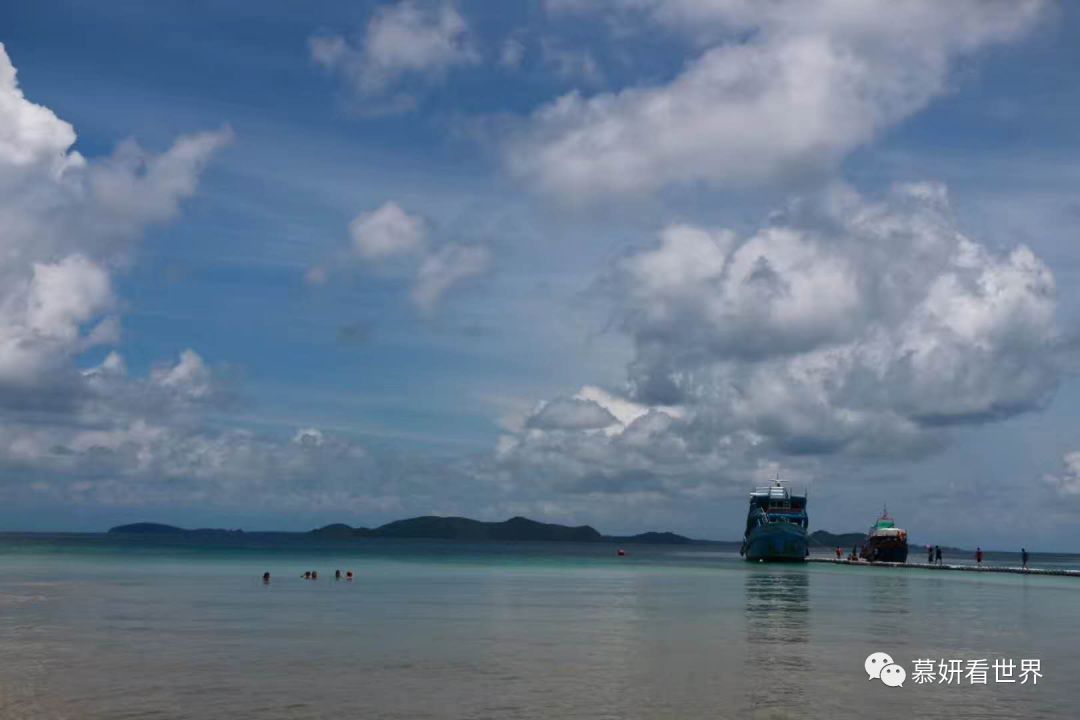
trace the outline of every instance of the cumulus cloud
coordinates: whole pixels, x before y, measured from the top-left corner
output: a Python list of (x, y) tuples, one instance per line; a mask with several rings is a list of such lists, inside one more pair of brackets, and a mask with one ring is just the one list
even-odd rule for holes
[(68, 148), (75, 142), (75, 132), (71, 125), (61, 120), (49, 109), (28, 101), (19, 87), (16, 70), (8, 57), (4, 46), (0, 43), (0, 116), (5, 120), (0, 126), (0, 163), (18, 168), (40, 165), (48, 166), (55, 172), (63, 168)]
[[(727, 478), (739, 483), (770, 462), (783, 461), (786, 478), (811, 473), (825, 459), (911, 459), (943, 447), (949, 427), (1001, 420), (1045, 405), (1063, 372), (1054, 279), (1048, 268), (1024, 245), (998, 253), (962, 233), (952, 218), (944, 186), (927, 183), (898, 186), (882, 199), (870, 201), (843, 185), (795, 202), (756, 232), (744, 237), (730, 230), (676, 225), (663, 229), (656, 244), (621, 259), (602, 283), (618, 328), (632, 339), (635, 349), (624, 392), (584, 388), (572, 399), (558, 398), (540, 406), (521, 430), (500, 440), (496, 466), (509, 477), (519, 474), (552, 484), (553, 492), (634, 493), (681, 497), (722, 492)], [(1068, 472), (1056, 481), (1064, 493), (1076, 484)]]
[(159, 367), (153, 370), (151, 374), (152, 381), (186, 398), (197, 399), (207, 398), (212, 394), (214, 386), (214, 380), (211, 372), (200, 355), (190, 348), (182, 351), (175, 365)]
[(526, 427), (544, 430), (579, 430), (602, 429), (618, 423), (614, 415), (594, 400), (585, 400), (569, 397), (561, 397), (542, 404), (539, 410), (526, 419)]
[(1043, 478), (1046, 485), (1057, 495), (1064, 498), (1075, 498), (1080, 497), (1080, 452), (1074, 451), (1065, 454), (1062, 459), (1063, 469), (1059, 475), (1047, 475)]
[(118, 330), (111, 274), (128, 263), (130, 243), (149, 225), (173, 218), (181, 201), (194, 193), (199, 173), (211, 155), (229, 140), (229, 130), (182, 137), (163, 154), (148, 153), (132, 142), (123, 142), (111, 156), (89, 161), (72, 148), (76, 138), (73, 128), (48, 109), (28, 101), (18, 84), (15, 68), (0, 44), (0, 249), (0, 398), (21, 394), (28, 388), (48, 384), (53, 391), (74, 392), (79, 381), (73, 365), (75, 357), (92, 346), (117, 341)]
[(373, 211), (361, 213), (348, 226), (354, 252), (363, 259), (376, 260), (398, 255), (418, 252), (424, 249), (427, 230), (423, 218), (406, 213), (398, 204), (389, 201)]
[(308, 447), (317, 447), (323, 445), (325, 441), (324, 433), (316, 428), (302, 428), (296, 432), (293, 438), (293, 443)]
[(533, 511), (572, 514), (585, 511), (593, 517), (615, 516), (631, 508), (636, 516), (645, 517), (662, 505), (668, 511), (680, 502), (699, 502), (718, 499), (755, 472), (755, 460), (750, 452), (750, 438), (733, 434), (715, 443), (694, 443), (690, 438), (685, 407), (648, 405), (619, 393), (587, 385), (570, 397), (560, 397), (540, 404), (518, 431), (501, 436), (493, 457), (471, 469), (476, 476), (487, 480), (493, 489), (512, 490), (521, 507), (529, 506)]
[(121, 355), (112, 351), (101, 364), (83, 371), (78, 401), (62, 413), (21, 417), (5, 406), (0, 417), (0, 501), (24, 504), (79, 505), (120, 508), (205, 507), (274, 512), (300, 509), (363, 513), (389, 511), (412, 499), (422, 502), (453, 470), (442, 467), (438, 473), (421, 459), (372, 456), (362, 444), (316, 427), (301, 427), (292, 435), (261, 435), (239, 428), (222, 429), (210, 421), (222, 389), (222, 379), (194, 352), (186, 349), (175, 361), (155, 368), (145, 376), (130, 376)]
[(722, 444), (694, 447), (687, 439), (683, 408), (651, 407), (615, 393), (587, 386), (572, 397), (557, 398), (544, 404), (528, 418), (522, 431), (502, 436), (490, 463), (476, 470), (480, 476), (491, 475), (494, 486), (515, 486), (521, 499), (570, 500), (569, 504), (597, 509), (589, 499), (605, 498), (635, 505), (680, 497), (711, 497), (724, 492), (732, 475), (751, 472), (744, 464), (748, 457), (730, 437)]
[(560, 3), (561, 9), (632, 10), (677, 31), (690, 32), (707, 47), (669, 82), (586, 96), (574, 91), (538, 109), (506, 144), (505, 159), (509, 170), (547, 192), (577, 200), (606, 195), (647, 192), (672, 184), (703, 182), (725, 189), (781, 182), (830, 170), (845, 156), (920, 109), (946, 90), (951, 63), (957, 58), (1022, 35), (1034, 25), (1046, 3), (969, 0), (945, 3), (922, 0), (911, 2), (746, 2), (742, 0), (608, 1)]
[(491, 264), (491, 252), (482, 245), (450, 243), (428, 254), (419, 265), (412, 287), (411, 296), (416, 306), (425, 312), (431, 312), (445, 293), (453, 287), (488, 270)]
[(885, 201), (871, 202), (840, 186), (815, 203), (799, 204), (754, 235), (740, 240), (730, 233), (675, 227), (663, 232), (659, 245), (622, 261), (612, 278), (619, 325), (633, 337), (637, 350), (630, 377), (638, 397), (693, 403), (718, 428), (746, 428), (792, 451), (828, 452), (845, 449), (877, 453), (927, 442), (939, 426), (1004, 418), (1042, 406), (1058, 381), (1055, 285), (1049, 269), (1024, 245), (999, 254), (963, 235), (952, 220), (942, 186), (926, 184), (897, 187)]
[(55, 263), (33, 262), (25, 282), (9, 286), (0, 305), (0, 386), (36, 385), (68, 362), (71, 356), (101, 341), (110, 339), (108, 333), (90, 331), (84, 333), (84, 327), (111, 307), (114, 302), (109, 274), (101, 267), (81, 255), (71, 255)]
[(148, 446), (160, 447), (163, 455), (170, 452), (169, 438), (190, 432), (182, 429), (191, 410), (215, 399), (216, 381), (198, 353), (186, 349), (175, 364), (161, 365), (146, 377), (129, 377), (122, 355), (112, 350), (99, 365), (81, 371), (78, 366), (86, 350), (119, 340), (118, 300), (114, 291), (114, 276), (132, 262), (132, 245), (148, 226), (174, 218), (182, 201), (194, 193), (204, 164), (232, 137), (228, 129), (182, 137), (163, 153), (150, 153), (131, 141), (122, 142), (110, 156), (88, 159), (73, 149), (76, 131), (47, 108), (29, 101), (18, 84), (16, 70), (0, 44), (0, 423), (4, 430), (0, 463), (15, 486), (5, 483), (0, 492), (18, 492), (27, 478), (37, 478), (34, 487), (89, 488), (93, 479), (108, 474), (103, 457), (126, 455), (132, 468), (149, 468)]
[[(416, 307), (425, 314), (433, 312), (444, 295), (453, 288), (488, 271), (492, 263), (491, 251), (484, 245), (452, 242), (436, 245), (429, 241), (429, 225), (421, 215), (408, 213), (393, 201), (388, 201), (376, 209), (359, 214), (348, 227), (351, 240), (350, 255), (375, 268), (391, 268), (408, 276), (411, 286), (410, 297)], [(324, 265), (319, 265), (308, 269), (305, 278), (310, 285), (320, 285), (326, 282), (328, 273)]]
[[(347, 441), (290, 443), (265, 440), (245, 431), (200, 432), (168, 422), (133, 419), (129, 424), (62, 434), (53, 429), (18, 434), (18, 445), (0, 446), (0, 462), (8, 470), (39, 478), (31, 487), (0, 487), (0, 494), (19, 497), (25, 502), (37, 495), (57, 502), (119, 507), (166, 505), (186, 507), (198, 504), (253, 509), (321, 506), (328, 492), (336, 493), (335, 499), (356, 502), (344, 489), (344, 475), (362, 470), (363, 450)], [(305, 483), (311, 495), (304, 499)], [(319, 478), (319, 486), (312, 485), (312, 478)]]
[(467, 23), (452, 4), (424, 5), (407, 0), (377, 9), (367, 25), (359, 48), (340, 35), (318, 35), (309, 40), (312, 59), (327, 69), (340, 73), (357, 96), (369, 104), (369, 109), (384, 112), (399, 112), (413, 109), (416, 105), (416, 95), (400, 86), (408, 81), (430, 81), (440, 79), (451, 67), (474, 64), (480, 60), (469, 40)]

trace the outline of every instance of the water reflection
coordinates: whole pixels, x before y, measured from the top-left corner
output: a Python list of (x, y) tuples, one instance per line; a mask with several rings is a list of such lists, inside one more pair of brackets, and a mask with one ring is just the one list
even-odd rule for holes
[(888, 647), (896, 650), (907, 642), (910, 629), (908, 617), (914, 611), (910, 585), (911, 578), (904, 572), (873, 569), (870, 573), (861, 605), (870, 614), (872, 619), (863, 630), (865, 641), (874, 647)]
[(808, 651), (810, 614), (809, 609), (809, 594), (810, 574), (804, 569), (779, 569), (772, 570), (754, 570), (747, 573), (745, 581), (745, 607), (747, 635), (747, 661), (745, 671), (751, 712), (788, 710), (797, 713), (805, 706), (805, 680), (813, 661)]
[(909, 591), (909, 578), (903, 573), (888, 572), (876, 574), (870, 578), (869, 595), (866, 599), (866, 605), (872, 613), (887, 615), (891, 617), (909, 614), (911, 606), (911, 599)]

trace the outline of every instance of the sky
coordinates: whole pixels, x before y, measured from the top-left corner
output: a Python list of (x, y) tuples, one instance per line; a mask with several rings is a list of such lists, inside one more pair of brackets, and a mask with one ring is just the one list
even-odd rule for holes
[(1080, 428), (1077, 330), (1080, 319), (1080, 72), (1080, 11), (1045, 0), (866, 1), (622, 0), (307, 2), (44, 0), (0, 5), (0, 529), (92, 531), (142, 519), (191, 526), (302, 530), (336, 521), (367, 527), (423, 513), (498, 520), (517, 515), (623, 533), (666, 529), (702, 538), (738, 538), (750, 489), (778, 476), (810, 494), (811, 527), (840, 532), (866, 528), (884, 504), (917, 543), (1080, 551)]

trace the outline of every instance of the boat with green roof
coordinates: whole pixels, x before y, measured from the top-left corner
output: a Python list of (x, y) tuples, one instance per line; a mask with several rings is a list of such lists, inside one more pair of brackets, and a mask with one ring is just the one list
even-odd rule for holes
[(873, 562), (886, 562), (905, 563), (908, 555), (907, 531), (897, 527), (892, 517), (888, 514), (887, 509), (883, 507), (883, 513), (870, 529), (860, 552), (860, 557)]

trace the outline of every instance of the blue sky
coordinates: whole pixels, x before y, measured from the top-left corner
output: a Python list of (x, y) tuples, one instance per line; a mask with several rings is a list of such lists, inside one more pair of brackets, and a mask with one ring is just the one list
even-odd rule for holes
[[(0, 41), (17, 76), (0, 105), (0, 181), (15, 189), (1, 208), (6, 290), (0, 348), (0, 420), (9, 438), (0, 449), (0, 525), (12, 529), (96, 529), (142, 518), (183, 524), (302, 529), (333, 520), (366, 526), (413, 514), (452, 513), (496, 519), (519, 513), (619, 532), (666, 528), (704, 537), (737, 537), (749, 487), (779, 472), (811, 490), (814, 526), (846, 531), (867, 525), (884, 501), (918, 541), (1072, 549), (1080, 546), (1080, 427), (1075, 362), (1080, 85), (1076, 12), (1051, 3), (912, 3), (904, 9), (831, 1), (766, 7), (732, 0), (551, 0), (529, 4), (445, 3), (35, 2), (0, 7)], [(88, 165), (57, 170), (56, 159), (78, 151)], [(74, 128), (74, 145), (49, 135), (64, 121)], [(139, 143), (138, 163), (124, 166), (126, 140)], [(147, 173), (155, 158), (169, 159), (167, 173)], [(116, 166), (106, 194), (97, 179)]]

